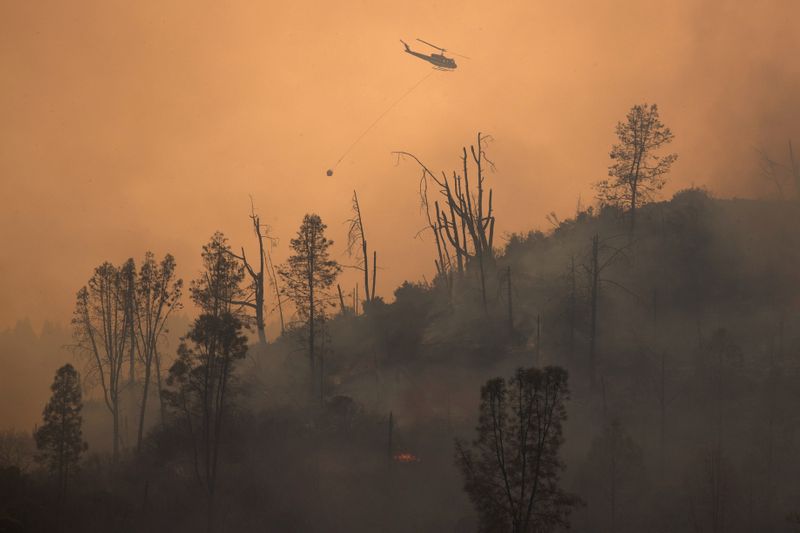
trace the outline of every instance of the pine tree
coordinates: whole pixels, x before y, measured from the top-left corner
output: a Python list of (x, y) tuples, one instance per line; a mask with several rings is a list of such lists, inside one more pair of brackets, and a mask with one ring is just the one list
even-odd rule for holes
[(332, 286), (342, 267), (334, 260), (330, 260), (328, 249), (334, 242), (327, 239), (324, 233), (326, 226), (317, 214), (306, 214), (297, 235), (290, 243), (293, 253), (278, 272), (284, 281), (284, 291), (294, 304), (299, 317), (306, 323), (308, 330), (308, 351), (310, 371), (310, 381), (313, 390), (316, 379), (316, 363), (315, 346), (316, 322), (324, 312), (327, 299), (326, 291)]
[(59, 499), (63, 500), (66, 495), (69, 476), (75, 472), (81, 455), (88, 447), (82, 438), (82, 401), (79, 375), (71, 364), (67, 364), (58, 369), (51, 387), (52, 395), (43, 412), (43, 425), (37, 429), (34, 435), (38, 451), (37, 460), (57, 477)]
[(660, 120), (657, 105), (634, 105), (626, 116), (626, 121), (617, 123), (616, 132), (619, 142), (613, 145), (609, 156), (614, 161), (608, 171), (609, 179), (598, 182), (595, 186), (600, 201), (606, 204), (629, 208), (631, 233), (635, 227), (636, 210), (639, 206), (651, 200), (654, 195), (664, 187), (666, 175), (677, 158), (677, 154), (673, 153), (663, 156), (658, 155), (656, 151), (673, 140), (674, 135)]

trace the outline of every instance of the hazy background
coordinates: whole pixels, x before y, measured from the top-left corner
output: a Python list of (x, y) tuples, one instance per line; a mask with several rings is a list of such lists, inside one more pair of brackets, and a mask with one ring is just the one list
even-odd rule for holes
[[(590, 183), (604, 177), (615, 124), (634, 103), (657, 102), (664, 122), (674, 130), (679, 157), (667, 193), (693, 184), (706, 186), (721, 196), (762, 194), (768, 189), (758, 182), (754, 147), (765, 146), (783, 157), (787, 139), (798, 132), (800, 75), (798, 22), (800, 7), (795, 1), (622, 1), (500, 2), (431, 1), (373, 2), (51, 2), (0, 2), (0, 199), (0, 328), (13, 326), (19, 317), (29, 317), (37, 332), (44, 320), (67, 324), (76, 292), (99, 262), (141, 257), (146, 249), (176, 255), (182, 277), (191, 279), (199, 268), (199, 248), (216, 229), (224, 230), (234, 245), (253, 246), (248, 218), (249, 194), (280, 242), (275, 259), (281, 261), (304, 213), (318, 211), (343, 254), (351, 191), (358, 189), (370, 245), (379, 251), (378, 295), (389, 296), (397, 283), (433, 272), (432, 244), (413, 239), (424, 223), (418, 209), (417, 170), (410, 162), (395, 166), (391, 150), (412, 150), (433, 169), (457, 168), (459, 151), (479, 130), (494, 136), (489, 155), (496, 161), (495, 196), (499, 233), (546, 226), (545, 213), (572, 214), (578, 197), (591, 201)], [(403, 53), (399, 37), (411, 43), (417, 36), (471, 57), (453, 73), (437, 72), (395, 108), (344, 160), (331, 179), (324, 175), (354, 139), (399, 96), (430, 71), (429, 65)], [(354, 285), (356, 278), (351, 271), (342, 285)]]

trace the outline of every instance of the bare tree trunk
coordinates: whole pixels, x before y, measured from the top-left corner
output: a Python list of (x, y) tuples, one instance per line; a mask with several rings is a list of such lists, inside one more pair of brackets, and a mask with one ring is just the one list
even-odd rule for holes
[(118, 395), (114, 394), (114, 399), (112, 412), (113, 424), (113, 443), (112, 460), (115, 465), (118, 461), (120, 444), (119, 413), (119, 406)]
[(513, 308), (512, 306), (512, 287), (511, 268), (510, 264), (507, 268), (507, 288), (508, 310), (508, 321), (509, 333), (513, 338), (514, 332)]
[(275, 290), (275, 296), (279, 313), (281, 332), (282, 336), (285, 332), (285, 323), (282, 308), (282, 302), (280, 296), (280, 292), (278, 284), (278, 278), (275, 271), (274, 265), (271, 259), (271, 255), (268, 249), (265, 250), (267, 261), (269, 274), (273, 282), (273, 286)]
[(369, 259), (368, 248), (361, 210), (356, 191), (353, 191), (352, 207), (353, 213), (353, 218), (349, 220), (350, 226), (348, 232), (348, 253), (352, 253), (352, 248), (360, 241), (362, 257), (364, 280), (364, 292), (365, 304), (369, 304), (374, 297), (375, 277), (375, 268), (376, 254), (373, 250), (373, 268), (372, 291), (370, 293)]
[(665, 439), (666, 407), (666, 391), (665, 368), (665, 352), (662, 351), (661, 356), (661, 363), (659, 399), (660, 415), (660, 425), (659, 430), (660, 442), (659, 463), (660, 477), (662, 484), (664, 483), (665, 467), (665, 454), (666, 450)]
[(324, 407), (325, 390), (324, 389), (324, 372), (325, 352), (326, 346), (325, 342), (326, 338), (326, 328), (325, 317), (323, 314), (320, 319), (321, 325), (321, 335), (322, 337), (319, 355), (320, 364), (319, 365), (319, 392), (320, 408)]
[(370, 299), (370, 295), (369, 288), (370, 288), (369, 281), (369, 269), (367, 249), (367, 244), (366, 240), (362, 240), (362, 249), (364, 266), (365, 302), (369, 303)]
[(795, 159), (792, 143), (791, 139), (788, 143), (789, 150), (790, 164), (791, 170), (798, 196), (800, 194), (800, 166)]
[[(240, 301), (228, 301), (227, 303), (249, 308), (254, 311), (259, 344), (266, 345), (267, 340), (265, 330), (264, 308), (265, 304), (265, 290), (264, 286), (265, 258), (266, 254), (264, 244), (264, 238), (268, 236), (263, 233), (259, 217), (255, 215), (254, 208), (251, 203), (251, 218), (253, 229), (258, 241), (259, 249), (258, 272), (251, 265), (246, 256), (244, 247), (241, 248), (241, 256), (235, 254), (228, 250), (227, 253), (241, 261), (252, 281), (253, 295), (247, 299)], [(283, 322), (282, 309), (280, 309), (280, 298), (277, 289), (277, 280), (275, 280), (276, 294), (281, 315), (282, 329), (283, 333)]]
[(597, 309), (599, 274), (599, 263), (598, 259), (599, 249), (599, 238), (596, 234), (592, 239), (592, 264), (590, 273), (591, 275), (591, 286), (590, 305), (591, 309), (590, 330), (589, 365), (590, 386), (594, 389), (596, 381), (596, 347), (597, 325)]
[(574, 361), (575, 351), (575, 342), (577, 319), (577, 292), (574, 254), (571, 258), (570, 278), (571, 282), (571, 291), (569, 301), (569, 351), (571, 360)]
[(393, 458), (393, 425), (394, 427), (393, 413), (391, 410), (390, 413), (388, 423), (388, 444), (387, 448), (388, 454), (387, 454), (390, 465)]
[(130, 329), (130, 342), (131, 344), (129, 354), (129, 359), (130, 363), (129, 370), (129, 386), (132, 387), (135, 381), (135, 353), (136, 347), (135, 336), (133, 326), (133, 322), (131, 322)]
[(376, 296), (375, 288), (376, 286), (376, 280), (377, 258), (377, 251), (373, 251), (373, 260), (372, 267), (373, 271), (372, 278), (372, 288), (371, 297), (373, 300)]
[(483, 253), (478, 254), (479, 266), (479, 271), (481, 284), (482, 304), (484, 311), (484, 313), (488, 315), (488, 307), (486, 291), (485, 273), (484, 266), (484, 262)]
[(616, 455), (617, 447), (617, 440), (618, 438), (616, 425), (612, 423), (612, 438), (611, 461), (611, 488), (610, 492), (611, 502), (611, 525), (610, 532), (615, 533), (616, 529), (615, 527), (616, 523), (616, 511), (617, 489), (616, 485), (617, 477), (617, 467), (616, 463), (617, 459)]
[(340, 312), (343, 316), (346, 312), (346, 308), (341, 287), (338, 283), (337, 285), (338, 295), (339, 296), (340, 304)]
[(160, 411), (160, 419), (162, 426), (165, 424), (166, 418), (166, 406), (164, 401), (161, 374), (160, 356), (156, 348), (154, 355), (156, 364), (156, 374), (158, 390), (159, 405)]
[(141, 451), (144, 429), (144, 422), (148, 398), (151, 369), (151, 361), (152, 357), (146, 357), (145, 364), (145, 373), (143, 387), (143, 391), (139, 420), (137, 438), (137, 454)]
[(315, 318), (314, 281), (310, 274), (309, 279), (309, 310), (308, 333), (309, 340), (308, 347), (309, 352), (310, 378), (312, 397), (313, 399), (313, 392), (315, 388), (315, 326), (314, 324)]

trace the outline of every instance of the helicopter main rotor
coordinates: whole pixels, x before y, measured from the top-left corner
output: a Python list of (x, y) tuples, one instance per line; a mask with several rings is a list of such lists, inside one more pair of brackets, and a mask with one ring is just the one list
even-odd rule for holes
[[(448, 50), (446, 49), (438, 46), (426, 41), (419, 38), (416, 38), (416, 40), (431, 47), (439, 50), (442, 54)], [(451, 51), (450, 53), (456, 56), (461, 57), (466, 59), (470, 59), (470, 58), (461, 54), (455, 53)]]

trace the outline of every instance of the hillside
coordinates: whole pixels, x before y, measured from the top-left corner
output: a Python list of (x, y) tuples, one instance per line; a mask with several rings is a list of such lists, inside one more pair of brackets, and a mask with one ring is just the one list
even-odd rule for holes
[[(453, 439), (472, 440), (481, 385), (489, 378), (510, 375), (516, 367), (558, 365), (569, 370), (571, 391), (563, 452), (565, 487), (584, 501), (571, 518), (575, 531), (687, 531), (727, 524), (726, 531), (783, 530), (788, 515), (800, 507), (797, 408), (800, 402), (799, 226), (800, 210), (795, 204), (756, 200), (723, 200), (694, 189), (642, 208), (634, 235), (617, 209), (586, 210), (565, 221), (555, 221), (552, 231), (510, 236), (484, 271), (486, 305), (478, 271), (473, 266), (429, 283), (406, 283), (396, 289), (391, 304), (376, 298), (356, 317), (350, 309), (332, 308), (321, 328), (321, 381), (309, 405), (305, 329), (292, 327), (264, 349), (254, 344), (237, 372), (235, 406), (223, 438), (225, 448), (219, 494), (225, 525), (235, 531), (259, 530), (258, 524), (271, 523), (284, 530), (371, 531), (390, 523), (392, 531), (459, 531), (473, 527), (476, 519), (453, 461)], [(152, 426), (143, 457), (133, 457), (131, 429), (125, 428), (126, 461), (116, 482), (107, 477), (108, 414), (99, 402), (90, 399), (85, 412), (92, 457), (85, 466), (73, 517), (84, 527), (144, 527), (153, 531), (190, 531), (202, 525), (202, 496), (190, 482), (190, 458), (178, 421)], [(51, 326), (39, 337), (23, 323), (2, 335), (4, 391), (13, 391), (14, 376), (33, 376), (54, 366), (68, 334)], [(139, 507), (144, 478), (148, 515), (112, 511)], [(98, 497), (108, 501), (101, 513), (89, 513), (83, 507)], [(21, 406), (20, 416), (30, 416), (33, 406)]]

